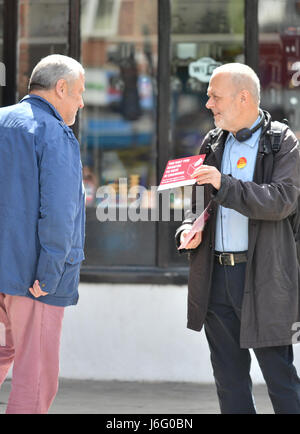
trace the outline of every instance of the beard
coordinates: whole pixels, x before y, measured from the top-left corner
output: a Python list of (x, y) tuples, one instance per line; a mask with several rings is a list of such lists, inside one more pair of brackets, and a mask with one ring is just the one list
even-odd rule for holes
[(214, 123), (217, 128), (224, 129), (224, 125), (225, 123), (221, 115), (218, 115), (214, 116)]
[[(214, 123), (217, 128), (228, 131), (232, 131), (233, 124), (232, 120), (226, 120), (231, 117), (229, 116), (228, 115), (226, 119), (222, 114), (217, 114), (219, 115), (214, 116)], [(233, 113), (231, 119), (234, 119)]]

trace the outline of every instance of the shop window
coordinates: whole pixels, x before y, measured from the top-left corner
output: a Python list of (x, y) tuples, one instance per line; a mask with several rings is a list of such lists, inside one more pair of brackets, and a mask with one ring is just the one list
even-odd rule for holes
[(42, 58), (50, 54), (62, 54), (67, 55), (69, 46), (68, 39), (68, 32), (69, 0), (19, 0), (19, 27), (18, 50), (18, 63), (17, 92), (18, 100), (27, 94), (29, 78), (33, 68), (38, 62)]
[(83, 5), (82, 22), (82, 36), (85, 38), (89, 36), (93, 37), (97, 36), (98, 37), (104, 36), (115, 35), (118, 33), (119, 16), (121, 1), (119, 0), (83, 0), (82, 5)]
[[(129, 211), (136, 197), (126, 193), (136, 190), (141, 198), (140, 207), (150, 211), (151, 203), (151, 186), (156, 186), (156, 79), (157, 57), (157, 1), (141, 0), (87, 0), (82, 2), (81, 30), (82, 38), (82, 60), (86, 73), (85, 107), (82, 113), (80, 127), (80, 138), (84, 180), (87, 197), (86, 252), (85, 268), (107, 266), (154, 266), (156, 261), (156, 222), (146, 219), (131, 219)], [(109, 206), (111, 214), (106, 220), (104, 213), (104, 203)], [(108, 198), (104, 191), (108, 191)]]
[(270, 112), (274, 120), (282, 121), (284, 118), (288, 119), (290, 127), (296, 133), (298, 140), (300, 136), (300, 36), (300, 0), (260, 0), (258, 12), (259, 28), (259, 71), (261, 82), (261, 106)]

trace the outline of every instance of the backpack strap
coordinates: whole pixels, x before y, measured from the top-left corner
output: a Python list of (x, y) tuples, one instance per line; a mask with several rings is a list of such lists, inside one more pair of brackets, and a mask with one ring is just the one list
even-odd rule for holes
[(276, 121), (272, 121), (271, 124), (271, 129), (267, 130), (264, 135), (263, 150), (264, 153), (267, 154), (271, 152), (275, 155), (278, 151), (279, 152), (283, 138), (283, 134), (286, 130), (288, 128), (286, 124), (287, 123), (283, 123)]
[[(269, 142), (269, 147), (274, 159), (274, 155), (279, 151), (283, 138), (284, 133), (288, 127), (288, 122), (285, 118), (282, 123), (275, 121), (271, 123), (271, 129), (265, 133), (265, 141), (264, 146), (267, 140)], [(299, 265), (300, 263), (300, 200), (298, 197), (297, 207), (293, 213), (288, 217), (294, 234), (296, 245), (297, 254)]]
[(272, 121), (268, 130), (264, 131), (263, 132), (260, 139), (260, 146), (262, 146), (260, 153), (263, 155), (262, 164), (262, 171), (260, 180), (264, 183), (270, 183), (272, 178), (275, 156), (279, 152), (284, 135), (284, 132), (287, 128), (287, 126), (281, 123), (276, 121)]

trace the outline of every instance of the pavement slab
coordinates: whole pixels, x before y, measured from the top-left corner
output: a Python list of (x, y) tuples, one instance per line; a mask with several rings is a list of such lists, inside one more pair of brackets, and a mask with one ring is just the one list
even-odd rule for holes
[[(58, 393), (50, 409), (49, 414), (150, 414), (216, 414), (220, 413), (214, 384), (192, 383), (158, 382), (104, 381), (60, 379)], [(266, 386), (258, 384), (252, 387), (258, 414), (272, 414), (273, 410), (268, 395)], [(5, 412), (7, 402), (10, 390), (11, 380), (6, 380), (3, 384), (0, 391), (0, 414)]]

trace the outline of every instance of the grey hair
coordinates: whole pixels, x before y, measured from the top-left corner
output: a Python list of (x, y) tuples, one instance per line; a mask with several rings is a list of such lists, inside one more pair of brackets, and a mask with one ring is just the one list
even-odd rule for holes
[(79, 78), (80, 74), (84, 75), (84, 69), (81, 64), (74, 59), (70, 57), (63, 55), (58, 54), (54, 54), (46, 57), (40, 60), (33, 70), (29, 82), (29, 87), (28, 85), (29, 92), (36, 89), (40, 89), (49, 90), (54, 88), (59, 79), (64, 79), (69, 82), (71, 82)]
[(232, 81), (235, 87), (239, 91), (245, 89), (249, 91), (252, 96), (255, 103), (259, 106), (260, 102), (260, 82), (258, 77), (254, 70), (248, 66), (244, 64), (238, 63), (229, 63), (220, 66), (214, 69), (212, 76), (218, 73), (222, 72), (231, 74)]

